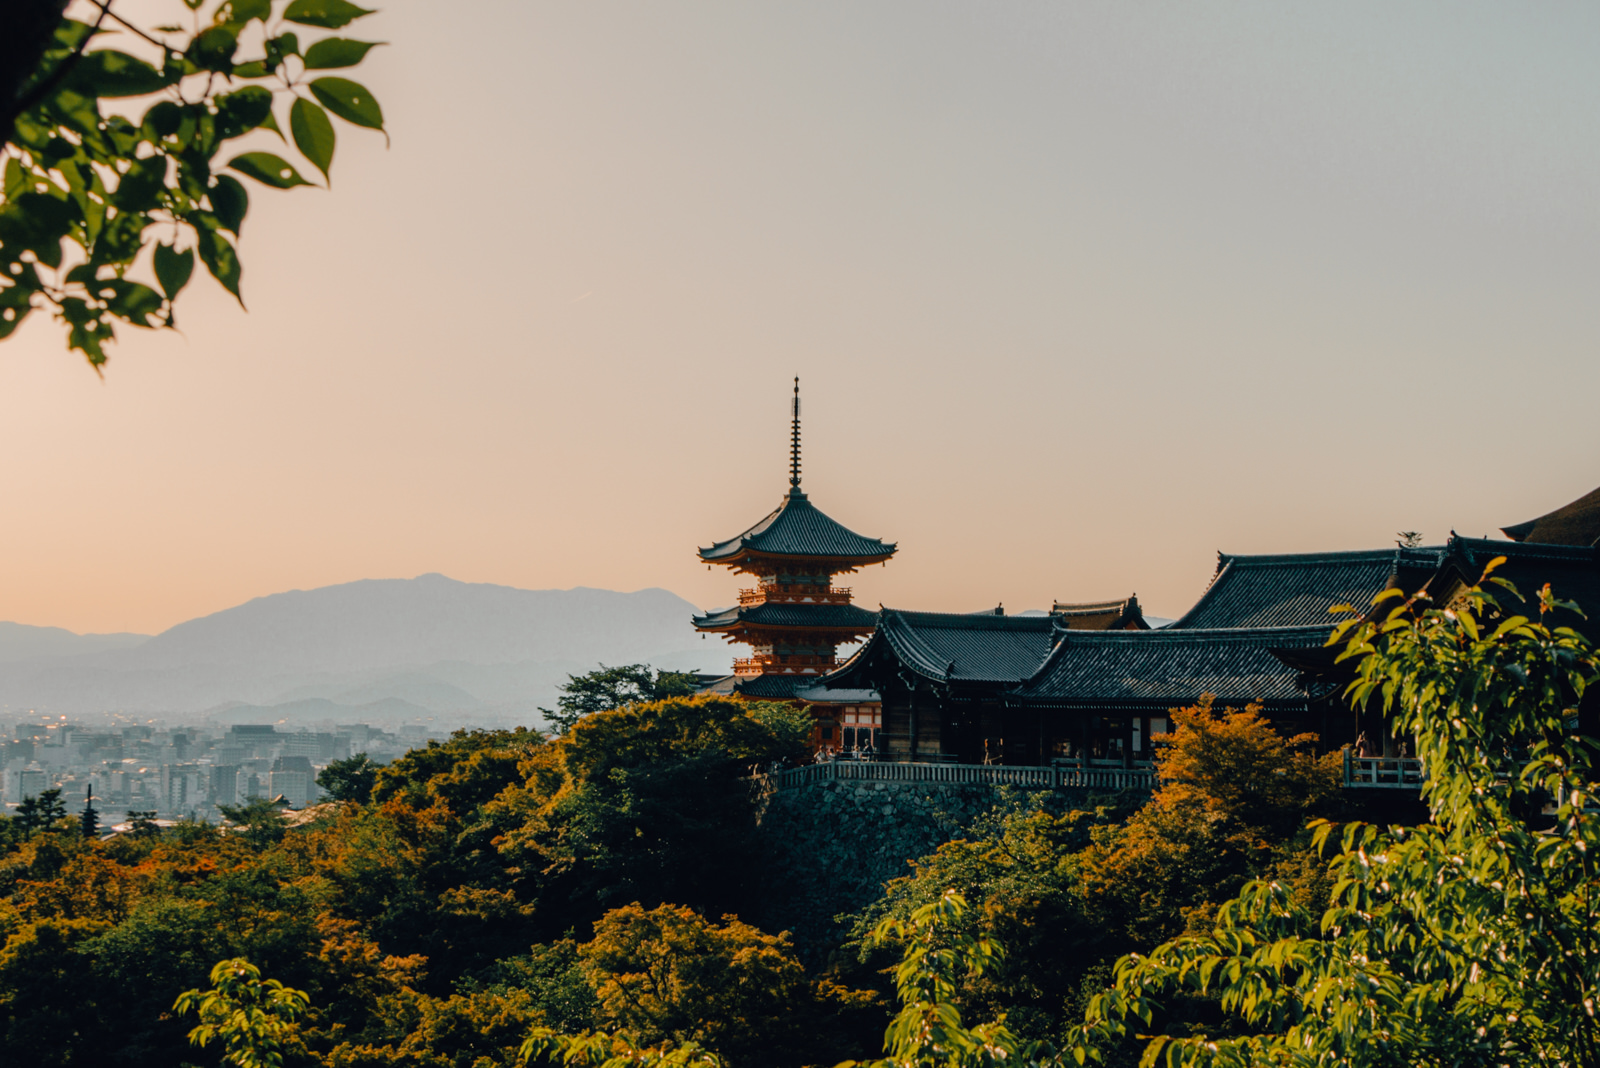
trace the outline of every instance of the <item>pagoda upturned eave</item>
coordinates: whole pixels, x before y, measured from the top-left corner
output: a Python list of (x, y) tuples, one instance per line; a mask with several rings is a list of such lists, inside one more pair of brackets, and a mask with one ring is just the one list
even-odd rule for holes
[(872, 631), (877, 626), (877, 613), (849, 604), (766, 603), (747, 607), (736, 607), (692, 618), (693, 625), (700, 631), (719, 632), (750, 629), (769, 630), (819, 631), (860, 634)]
[(780, 506), (759, 522), (733, 538), (697, 550), (701, 561), (748, 570), (750, 565), (795, 563), (802, 560), (809, 564), (826, 564), (836, 573), (888, 560), (896, 550), (896, 544), (860, 535), (848, 529), (812, 505), (806, 495), (795, 486), (785, 497)]

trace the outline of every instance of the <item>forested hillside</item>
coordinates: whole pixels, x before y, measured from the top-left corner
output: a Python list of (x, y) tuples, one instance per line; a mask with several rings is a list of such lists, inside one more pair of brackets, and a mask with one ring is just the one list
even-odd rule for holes
[(331, 786), (347, 799), (288, 821), (264, 802), (236, 812), (228, 828), (195, 824), (99, 839), (87, 821), (43, 803), (0, 825), (0, 1056), (24, 1065), (226, 1063), (221, 1030), (204, 1049), (188, 1044), (196, 1013), (265, 998), (237, 1041), (280, 1046), (287, 1065), (483, 1068), (521, 1063), (815, 1065), (893, 1054), (892, 1064), (1102, 1063), (1245, 1064), (1587, 1063), (1598, 1031), (1585, 1008), (1600, 972), (1593, 917), (1600, 832), (1588, 798), (1596, 749), (1580, 728), (1579, 697), (1600, 671), (1585, 640), (1503, 612), (1480, 592), (1448, 612), (1405, 607), (1347, 632), (1358, 696), (1386, 703), (1429, 766), (1428, 817), (1412, 828), (1318, 821), (1356, 817), (1338, 786), (1337, 755), (1313, 756), (1309, 737), (1283, 738), (1252, 709), (1179, 709), (1160, 757), (1162, 786), (1150, 799), (1013, 795), (842, 920), (828, 944), (800, 953), (772, 903), (790, 902), (804, 861), (767, 838), (751, 769), (800, 756), (808, 721), (792, 708), (708, 698), (672, 698), (588, 714), (555, 740), (527, 731), (463, 733), (376, 770), (349, 764)]
[[(697, 1040), (739, 1065), (824, 1064), (877, 1054), (893, 1002), (883, 969), (896, 951), (866, 946), (869, 927), (959, 887), (975, 904), (968, 920), (1017, 947), (1009, 968), (969, 994), (977, 1005), (1019, 1004), (1013, 1021), (1034, 1037), (1061, 1039), (1081, 1007), (1084, 978), (1105, 975), (1116, 955), (1178, 933), (1260, 870), (1303, 867), (1297, 818), (1275, 824), (1203, 787), (1171, 787), (1126, 820), (1128, 798), (1072, 812), (1020, 795), (963, 841), (943, 847), (852, 922), (852, 940), (803, 962), (767, 906), (797, 874), (774, 866), (784, 854), (762, 836), (748, 769), (803, 755), (805, 716), (786, 707), (709, 699), (674, 699), (591, 715), (555, 741), (527, 731), (460, 734), (379, 770), (364, 803), (326, 805), (316, 820), (290, 829), (264, 806), (240, 829), (188, 824), (172, 832), (87, 840), (71, 816), (45, 828), (6, 823), (9, 852), (0, 866), (0, 920), (8, 940), (0, 965), (5, 1050), (31, 1064), (72, 1064), (104, 1051), (107, 1063), (172, 1064), (195, 1058), (171, 1009), (179, 992), (204, 985), (214, 962), (240, 956), (311, 999), (301, 1032), (306, 1063), (349, 1065), (512, 1063), (531, 1028), (624, 1030), (644, 1045)], [(1327, 797), (1329, 770), (1296, 755), (1252, 714), (1195, 710), (1189, 732), (1246, 748), (1249, 774), (1282, 769), (1314, 782), (1308, 796)]]

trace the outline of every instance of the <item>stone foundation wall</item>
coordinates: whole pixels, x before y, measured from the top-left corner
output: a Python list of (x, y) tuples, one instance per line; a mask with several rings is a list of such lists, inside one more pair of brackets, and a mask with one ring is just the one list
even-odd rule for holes
[(963, 836), (978, 819), (999, 807), (1018, 808), (1042, 802), (1054, 807), (1082, 807), (1108, 799), (1082, 790), (1043, 791), (983, 784), (831, 780), (768, 793), (763, 799), (759, 827), (769, 853), (770, 878), (765, 895), (771, 912), (760, 920), (764, 929), (793, 931), (802, 953), (813, 959), (843, 939), (844, 929), (837, 921), (840, 915), (857, 911), (880, 896), (887, 881), (911, 873), (910, 861), (931, 854), (943, 843)]

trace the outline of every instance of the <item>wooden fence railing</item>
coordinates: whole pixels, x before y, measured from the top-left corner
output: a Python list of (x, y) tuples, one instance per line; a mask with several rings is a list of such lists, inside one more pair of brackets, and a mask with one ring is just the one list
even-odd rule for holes
[(767, 777), (777, 789), (793, 789), (807, 784), (831, 781), (922, 782), (931, 783), (1001, 785), (1035, 788), (1082, 788), (1153, 791), (1157, 782), (1151, 768), (1127, 768), (1051, 766), (1036, 767), (929, 763), (836, 761), (820, 763), (778, 771)]
[(1344, 760), (1344, 787), (1420, 790), (1425, 775), (1422, 760), (1413, 758), (1375, 757), (1356, 757), (1347, 748)]

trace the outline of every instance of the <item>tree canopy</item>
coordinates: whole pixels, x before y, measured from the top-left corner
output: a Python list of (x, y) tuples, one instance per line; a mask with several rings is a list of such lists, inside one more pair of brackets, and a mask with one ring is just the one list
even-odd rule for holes
[(563, 684), (556, 710), (540, 709), (547, 722), (559, 733), (566, 734), (581, 717), (598, 712), (619, 708), (632, 703), (656, 701), (672, 697), (689, 696), (698, 691), (699, 684), (694, 674), (661, 670), (653, 670), (647, 663), (609, 667), (602, 664), (597, 670), (581, 675), (569, 675), (567, 683)]

